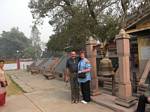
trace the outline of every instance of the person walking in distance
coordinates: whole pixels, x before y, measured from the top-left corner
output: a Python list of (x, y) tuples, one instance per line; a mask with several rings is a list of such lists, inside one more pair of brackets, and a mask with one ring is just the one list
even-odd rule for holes
[(65, 81), (69, 81), (70, 79), (71, 93), (71, 102), (74, 103), (78, 103), (79, 101), (79, 87), (77, 75), (78, 70), (78, 66), (79, 58), (77, 56), (75, 51), (71, 51), (73, 52), (70, 52), (70, 58), (67, 60), (66, 65), (65, 80)]

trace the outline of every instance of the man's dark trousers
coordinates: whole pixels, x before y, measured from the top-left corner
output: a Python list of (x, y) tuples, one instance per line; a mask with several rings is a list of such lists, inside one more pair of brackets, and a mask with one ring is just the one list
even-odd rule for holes
[(145, 107), (148, 102), (148, 98), (146, 96), (142, 95), (139, 97), (139, 99), (138, 106), (136, 112), (145, 112)]
[(81, 89), (83, 97), (83, 100), (87, 102), (90, 102), (91, 101), (90, 94), (90, 81), (86, 81), (88, 82), (81, 83)]
[(71, 100), (74, 101), (79, 101), (79, 86), (77, 77), (77, 73), (70, 73), (70, 79), (71, 93)]

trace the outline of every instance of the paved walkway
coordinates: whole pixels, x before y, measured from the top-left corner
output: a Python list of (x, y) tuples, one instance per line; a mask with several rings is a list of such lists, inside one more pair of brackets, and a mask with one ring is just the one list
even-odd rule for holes
[(64, 82), (57, 80), (47, 80), (41, 75), (30, 75), (29, 73), (20, 71), (12, 71), (8, 73), (10, 74), (10, 75), (17, 84), (21, 86), (26, 93), (19, 95), (15, 96), (11, 96), (7, 98), (7, 103), (4, 107), (0, 107), (0, 112), (52, 112), (50, 111), (55, 112), (113, 112), (113, 111), (109, 109), (96, 104), (91, 102), (92, 103), (87, 104), (87, 105), (79, 103), (80, 104), (71, 104), (70, 101), (70, 93), (68, 85), (67, 86)]

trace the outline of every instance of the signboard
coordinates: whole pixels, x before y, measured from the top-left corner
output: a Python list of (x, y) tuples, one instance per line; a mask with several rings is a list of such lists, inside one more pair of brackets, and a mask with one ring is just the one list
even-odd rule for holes
[(144, 60), (150, 59), (150, 47), (148, 46), (146, 47), (142, 47), (141, 50), (141, 59)]

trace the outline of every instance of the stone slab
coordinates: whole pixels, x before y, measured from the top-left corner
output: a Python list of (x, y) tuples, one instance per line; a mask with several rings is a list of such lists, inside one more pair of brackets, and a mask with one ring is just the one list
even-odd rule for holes
[(101, 95), (93, 97), (92, 98), (93, 101), (98, 104), (106, 107), (118, 112), (134, 112), (135, 108), (136, 110), (136, 105), (133, 106), (129, 108), (126, 108), (115, 104), (115, 100), (117, 97), (111, 95), (105, 94), (101, 94)]

